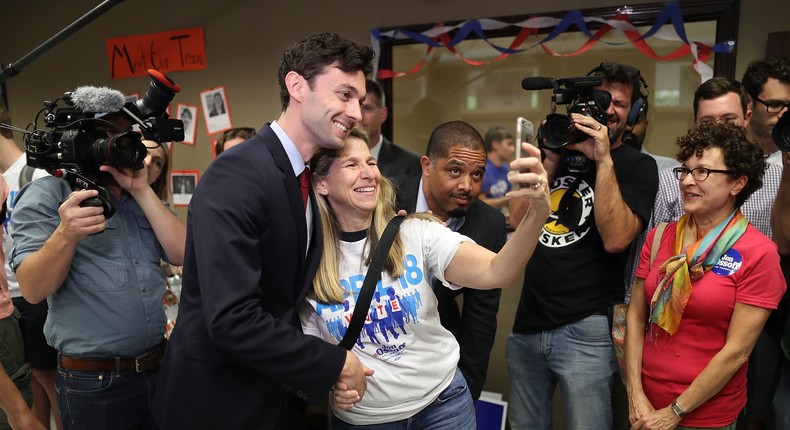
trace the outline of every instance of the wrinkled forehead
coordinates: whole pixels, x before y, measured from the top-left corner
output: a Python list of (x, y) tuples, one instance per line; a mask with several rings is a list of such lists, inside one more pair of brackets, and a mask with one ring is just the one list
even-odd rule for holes
[(458, 146), (449, 147), (448, 156), (440, 158), (443, 161), (448, 164), (463, 165), (473, 166), (480, 165), (485, 166), (487, 156), (483, 148), (476, 149)]

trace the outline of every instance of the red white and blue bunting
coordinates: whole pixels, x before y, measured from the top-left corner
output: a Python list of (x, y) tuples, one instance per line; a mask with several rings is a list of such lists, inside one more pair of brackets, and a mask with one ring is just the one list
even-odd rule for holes
[[(613, 45), (631, 44), (642, 53), (656, 60), (673, 60), (689, 55), (693, 56), (692, 66), (701, 77), (702, 82), (713, 77), (713, 70), (707, 63), (711, 53), (731, 53), (735, 46), (735, 41), (725, 41), (712, 46), (696, 41), (689, 41), (686, 35), (681, 8), (678, 3), (672, 2), (665, 5), (652, 27), (643, 34), (629, 21), (629, 9), (620, 9), (614, 18), (586, 17), (579, 11), (569, 11), (563, 18), (543, 17), (533, 17), (517, 23), (509, 23), (491, 19), (469, 20), (453, 26), (438, 23), (432, 28), (421, 33), (398, 28), (384, 32), (379, 29), (372, 29), (371, 34), (374, 49), (380, 59), (381, 45), (396, 40), (410, 39), (426, 45), (426, 54), (417, 64), (407, 71), (396, 71), (376, 68), (375, 75), (379, 79), (395, 78), (415, 73), (421, 70), (433, 49), (444, 48), (469, 65), (478, 66), (492, 63), (539, 46), (548, 54), (554, 56), (575, 56), (585, 52), (598, 43)], [(464, 57), (455, 47), (471, 35), (475, 35), (501, 54), (490, 61), (479, 61)], [(573, 53), (558, 53), (546, 44), (574, 26), (589, 39)], [(521, 28), (508, 47), (496, 45), (488, 37), (486, 32), (500, 30), (511, 26)], [(681, 43), (677, 49), (666, 55), (658, 55), (646, 41), (651, 37)], [(603, 36), (613, 30), (619, 31), (627, 38), (628, 42), (614, 42), (602, 40)], [(587, 23), (598, 23), (602, 26), (594, 33), (589, 30)], [(554, 27), (547, 36), (540, 38), (539, 30)], [(530, 45), (523, 47), (531, 35), (538, 40)], [(672, 27), (663, 27), (670, 22)]]

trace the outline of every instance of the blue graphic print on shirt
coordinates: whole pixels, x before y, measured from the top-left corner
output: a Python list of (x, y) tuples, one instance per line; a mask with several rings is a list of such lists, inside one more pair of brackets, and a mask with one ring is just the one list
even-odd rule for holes
[[(419, 323), (418, 310), (423, 306), (417, 286), (423, 282), (424, 276), (423, 271), (414, 255), (408, 253), (404, 258), (404, 275), (396, 279), (385, 277), (377, 283), (366, 320), (357, 342), (358, 348), (365, 349), (365, 342), (381, 345), (374, 356), (398, 354), (404, 352), (405, 344), (398, 345), (396, 339), (407, 332), (407, 325)], [(354, 307), (365, 278), (365, 274), (356, 274), (340, 280), (341, 286), (351, 293), (342, 304), (329, 304), (317, 303), (315, 309), (318, 315), (326, 322), (328, 331), (337, 342), (344, 337), (353, 313)], [(385, 280), (393, 283), (385, 285)]]

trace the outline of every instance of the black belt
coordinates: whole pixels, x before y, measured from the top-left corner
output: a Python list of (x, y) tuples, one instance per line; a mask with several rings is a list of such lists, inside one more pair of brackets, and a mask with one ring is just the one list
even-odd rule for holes
[(95, 358), (71, 356), (59, 354), (59, 366), (65, 369), (79, 371), (102, 371), (133, 370), (139, 373), (154, 370), (160, 366), (164, 353), (164, 348), (165, 344), (163, 341), (160, 345), (149, 351), (136, 357)]

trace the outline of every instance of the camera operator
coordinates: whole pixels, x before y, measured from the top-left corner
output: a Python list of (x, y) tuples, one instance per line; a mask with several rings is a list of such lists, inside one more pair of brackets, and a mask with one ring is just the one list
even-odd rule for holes
[[(160, 258), (178, 265), (182, 263), (185, 240), (185, 226), (157, 196), (148, 181), (148, 169), (120, 169), (102, 164), (98, 184), (107, 188), (115, 206), (115, 215), (105, 219), (102, 206), (80, 204), (100, 193), (93, 189), (73, 190), (68, 181), (52, 176), (34, 181), (21, 190), (12, 215), (14, 249), (11, 258), (23, 296), (33, 304), (48, 299), (49, 313), (44, 329), (47, 341), (58, 350), (58, 372), (56, 380), (61, 418), (65, 428), (137, 428), (151, 421), (148, 409), (152, 401), (164, 345), (165, 317), (162, 300), (166, 279), (159, 266)], [(112, 113), (103, 117), (94, 128), (111, 136), (131, 129), (130, 119), (122, 113)]]
[[(624, 268), (630, 244), (646, 225), (657, 189), (657, 164), (651, 157), (623, 144), (622, 140), (633, 105), (643, 96), (641, 90), (643, 81), (637, 69), (621, 64), (604, 63), (589, 73), (602, 78), (602, 85), (596, 88), (611, 93), (611, 103), (597, 108), (605, 111), (606, 124), (588, 116), (572, 112), (570, 119), (575, 133), (582, 133), (588, 138), (580, 142), (563, 144), (559, 151), (546, 148), (543, 163), (549, 175), (552, 195), (552, 212), (544, 227), (539, 244), (525, 271), (525, 280), (512, 334), (508, 339), (507, 358), (511, 379), (509, 424), (514, 430), (551, 428), (553, 393), (558, 382), (562, 390), (567, 428), (612, 428), (611, 385), (617, 369), (610, 332), (609, 313), (612, 304), (623, 301)], [(512, 219), (519, 220), (524, 213), (523, 202), (514, 201), (511, 205)], [(577, 151), (585, 157), (575, 156), (568, 151)]]

